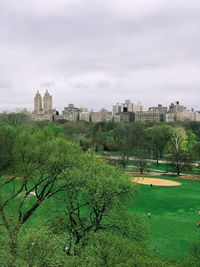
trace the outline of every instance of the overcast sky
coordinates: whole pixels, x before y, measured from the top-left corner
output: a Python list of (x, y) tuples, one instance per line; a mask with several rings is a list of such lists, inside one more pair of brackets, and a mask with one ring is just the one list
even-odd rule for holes
[(0, 110), (9, 110), (22, 107), (33, 109), (33, 97), (38, 89), (43, 94), (46, 89), (53, 95), (54, 107), (60, 110), (69, 103), (73, 103), (77, 106), (84, 106), (98, 111), (102, 106), (111, 110), (112, 105), (125, 99), (130, 99), (133, 103), (141, 102), (146, 107), (160, 103), (166, 105), (178, 100), (184, 105), (200, 110), (200, 0), (0, 0)]

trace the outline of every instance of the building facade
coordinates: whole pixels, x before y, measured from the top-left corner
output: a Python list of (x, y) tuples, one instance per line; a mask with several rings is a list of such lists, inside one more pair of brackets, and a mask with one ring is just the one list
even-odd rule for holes
[(38, 121), (50, 120), (51, 122), (53, 119), (53, 102), (52, 97), (49, 93), (47, 89), (46, 91), (43, 98), (42, 97), (38, 90), (34, 98), (34, 110), (32, 116), (33, 114), (33, 120)]
[(143, 111), (139, 112), (136, 112), (135, 115), (135, 121), (141, 121), (145, 122), (146, 121), (159, 123), (160, 122), (165, 122), (166, 120), (166, 114), (160, 112), (148, 111)]
[(133, 112), (124, 112), (120, 113), (120, 122), (127, 123), (136, 121), (135, 120), (135, 113)]
[(87, 108), (80, 108), (79, 120), (82, 121), (90, 122), (91, 120), (90, 113)]
[(79, 120), (79, 110), (78, 108), (73, 105), (75, 104), (68, 104), (68, 106), (64, 108), (64, 109), (62, 113), (62, 114), (64, 118), (64, 120), (76, 122), (80, 121)]

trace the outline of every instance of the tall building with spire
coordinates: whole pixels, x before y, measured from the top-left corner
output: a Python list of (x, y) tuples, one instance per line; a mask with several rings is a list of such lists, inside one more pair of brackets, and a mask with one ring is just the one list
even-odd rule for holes
[(38, 90), (34, 98), (34, 104), (33, 119), (37, 121), (52, 120), (53, 120), (53, 104), (52, 95), (49, 94), (48, 90), (46, 90), (46, 91), (43, 98), (42, 97)]
[(42, 112), (42, 98), (40, 93), (39, 92), (38, 90), (34, 98), (34, 114), (38, 114)]
[(52, 112), (52, 97), (49, 93), (47, 89), (43, 98), (43, 108), (44, 114), (48, 114)]

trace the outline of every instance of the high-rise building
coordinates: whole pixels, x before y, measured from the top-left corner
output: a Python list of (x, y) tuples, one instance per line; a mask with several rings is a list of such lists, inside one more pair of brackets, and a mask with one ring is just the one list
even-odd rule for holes
[(34, 114), (38, 114), (42, 112), (42, 98), (40, 93), (39, 92), (38, 90), (34, 98)]
[(53, 120), (53, 110), (52, 97), (49, 93), (47, 89), (44, 96), (42, 100), (41, 94), (40, 94), (38, 90), (34, 98), (34, 104), (33, 119), (37, 121), (49, 120)]
[(43, 98), (43, 110), (45, 114), (53, 113), (52, 112), (52, 97), (49, 93), (47, 89)]
[(124, 101), (126, 102), (121, 104), (122, 108), (122, 112), (132, 112), (133, 110), (133, 103), (130, 102), (130, 100), (126, 100)]
[(126, 101), (120, 105), (118, 102), (117, 104), (113, 106), (113, 116), (114, 116), (121, 113), (122, 112), (133, 112), (142, 111), (143, 109), (142, 105), (140, 104), (142, 103), (139, 103), (135, 104), (130, 102), (132, 101), (128, 100), (124, 100)]
[(117, 104), (113, 106), (113, 116), (114, 116), (121, 113), (121, 106), (118, 102)]

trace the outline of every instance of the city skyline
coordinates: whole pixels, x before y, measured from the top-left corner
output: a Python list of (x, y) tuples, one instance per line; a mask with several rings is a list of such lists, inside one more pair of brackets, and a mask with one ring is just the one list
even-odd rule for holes
[(199, 110), (200, 88), (200, 53), (199, 49), (200, 41), (199, 33), (200, 23), (200, 2), (196, 0), (187, 1), (179, 0), (168, 1), (156, 0), (113, 0), (109, 1), (101, 0), (71, 0), (25, 1), (1, 0), (0, 5), (0, 55), (1, 59), (0, 64), (0, 110), (12, 111), (17, 108), (26, 107), (31, 111), (33, 107), (32, 99), (36, 90), (43, 92), (48, 89), (54, 97), (54, 106), (60, 111), (69, 103), (73, 103), (77, 106), (84, 106), (90, 109), (99, 110), (103, 107), (110, 110), (113, 104), (129, 99), (134, 103), (141, 102), (145, 108), (159, 104), (168, 105), (173, 102), (178, 101), (185, 106)]
[[(197, 112), (200, 112), (200, 108), (195, 110), (194, 106), (188, 106), (186, 100), (185, 104), (176, 99), (174, 101), (163, 104), (163, 102), (156, 103), (155, 105), (151, 105), (148, 103), (144, 103), (140, 101), (135, 101), (129, 97), (120, 101), (119, 100), (114, 103), (110, 103), (110, 105), (106, 107), (103, 103), (102, 103), (98, 109), (96, 109), (93, 107), (89, 107), (83, 104), (79, 105), (75, 102), (76, 103), (69, 102), (65, 102), (64, 106), (60, 106), (60, 108), (57, 108), (59, 107), (55, 105), (55, 102), (59, 102), (60, 101), (55, 101), (55, 98), (53, 98), (52, 106), (52, 110), (57, 110), (60, 114), (63, 110), (63, 109), (69, 105), (73, 105), (77, 108), (81, 109), (85, 109), (85, 108), (89, 111), (100, 111), (103, 109), (110, 111), (112, 111), (114, 106), (117, 105), (123, 106), (127, 101), (135, 105), (136, 106), (141, 106), (143, 111), (144, 110), (148, 110), (152, 107), (156, 107), (160, 106), (168, 108), (171, 104), (178, 103), (185, 107), (186, 110), (193, 110)], [(46, 96), (44, 95), (49, 94), (49, 89), (44, 89), (46, 90), (36, 90), (35, 92), (32, 96), (31, 106), (23, 106), (23, 105), (10, 109), (4, 109), (4, 110), (0, 108), (0, 112), (20, 112), (24, 110), (26, 110), (29, 112), (34, 113), (34, 106), (33, 97), (38, 94), (41, 96)], [(54, 97), (52, 93), (51, 98)], [(42, 107), (43, 110), (43, 104), (41, 107)]]
[(88, 110), (88, 108), (83, 108), (75, 106), (73, 103), (69, 103), (67, 107), (66, 105), (60, 114), (53, 106), (53, 96), (46, 90), (45, 94), (42, 96), (38, 90), (35, 95), (34, 100), (34, 110), (32, 113), (32, 115), (26, 111), (21, 111), (30, 115), (30, 118), (35, 121), (71, 121), (75, 122), (82, 121), (92, 122), (92, 123), (113, 121), (114, 122), (122, 122), (129, 123), (127, 122), (149, 121), (158, 123), (161, 122), (188, 121), (200, 121), (200, 111), (196, 111), (193, 109), (189, 110), (184, 106), (177, 101), (175, 103), (171, 103), (169, 107), (166, 107), (159, 104), (153, 107), (149, 107), (148, 110), (144, 110), (141, 103), (136, 104), (131, 102), (130, 100), (126, 100), (122, 103), (117, 103), (112, 106), (112, 111), (108, 110), (104, 108), (97, 112), (93, 110)]

